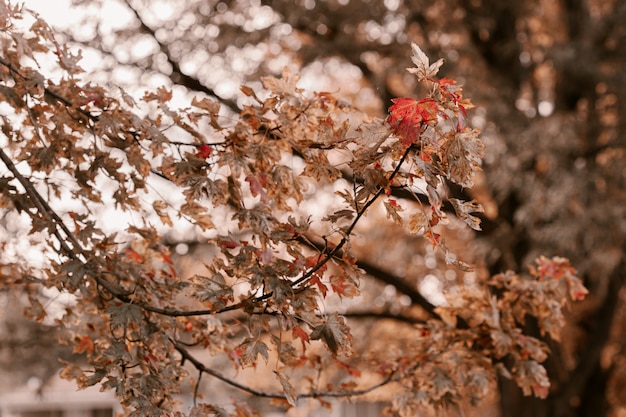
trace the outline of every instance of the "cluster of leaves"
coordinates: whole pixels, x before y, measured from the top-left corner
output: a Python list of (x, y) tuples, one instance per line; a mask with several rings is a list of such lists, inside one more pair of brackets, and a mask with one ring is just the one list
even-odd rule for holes
[[(63, 376), (77, 380), (81, 387), (99, 384), (114, 391), (130, 415), (166, 415), (180, 413), (174, 396), (190, 378), (186, 362), (196, 369), (195, 392), (204, 374), (252, 394), (272, 398), (293, 407), (298, 398), (355, 396), (397, 381), (405, 393), (397, 398), (394, 409), (404, 416), (420, 404), (444, 404), (483, 397), (496, 369), (511, 375), (524, 390), (543, 396), (549, 385), (541, 363), (546, 357), (545, 345), (521, 332), (524, 316), (536, 316), (544, 330), (554, 337), (563, 323), (561, 311), (569, 295), (578, 300), (586, 293), (566, 261), (541, 259), (529, 278), (509, 273), (493, 277), (488, 284), (495, 290), (456, 293), (429, 321), (411, 328), (407, 345), (396, 353), (351, 359), (353, 339), (346, 319), (325, 306), (330, 297), (357, 297), (362, 273), (349, 249), (356, 228), (375, 207), (383, 207), (391, 221), (423, 237), (446, 254), (446, 260), (465, 270), (471, 268), (451, 254), (437, 229), (447, 219), (442, 207), (448, 199), (460, 219), (479, 231), (480, 204), (446, 198), (446, 181), (470, 188), (484, 151), (477, 132), (464, 120), (471, 104), (454, 81), (436, 76), (442, 60), (432, 64), (419, 47), (413, 44), (413, 72), (430, 93), (424, 99), (396, 98), (385, 120), (372, 119), (328, 93), (307, 94), (297, 87), (298, 77), (285, 69), (281, 78), (263, 77), (264, 92), (241, 87), (249, 102), (236, 117), (226, 118), (214, 100), (198, 97), (185, 109), (172, 109), (172, 92), (165, 87), (145, 94), (139, 104), (123, 92), (81, 82), (80, 55), (59, 44), (46, 24), (36, 17), (25, 35), (17, 24), (25, 12), (18, 7), (0, 3), (0, 96), (11, 111), (1, 117), (3, 142), (0, 157), (8, 170), (0, 180), (0, 207), (30, 220), (31, 234), (43, 235), (43, 268), (1, 260), (16, 271), (12, 278), (4, 277), (0, 285), (23, 287), (31, 302), (28, 315), (42, 321), (48, 313), (39, 300), (41, 288), (52, 287), (75, 296), (79, 302), (67, 307), (57, 322), (62, 340), (86, 358), (86, 364), (64, 363)], [(214, 245), (217, 254), (206, 260), (203, 274), (181, 276), (162, 240), (165, 234), (185, 223)], [(235, 369), (268, 364), (283, 392), (261, 391), (229, 377), (200, 358), (206, 355), (228, 359)], [(114, 233), (107, 232), (97, 213), (107, 203), (139, 220)], [(304, 215), (300, 207), (312, 205), (325, 185), (336, 190), (336, 199), (320, 219)], [(54, 55), (62, 74), (56, 81), (39, 74), (36, 63)], [(427, 203), (399, 201), (391, 196), (397, 187), (427, 195)], [(200, 404), (194, 395), (194, 415), (212, 414), (227, 415), (230, 411), (215, 404)], [(353, 380), (320, 388), (324, 375), (343, 375)], [(367, 372), (379, 379), (371, 386), (360, 385), (357, 378)], [(295, 373), (306, 374), (303, 384), (294, 384)], [(236, 404), (232, 415), (244, 415), (247, 410)]]

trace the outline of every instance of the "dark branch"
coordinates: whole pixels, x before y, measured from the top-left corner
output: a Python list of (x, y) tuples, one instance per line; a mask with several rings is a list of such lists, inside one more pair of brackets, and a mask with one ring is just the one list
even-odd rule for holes
[(416, 318), (403, 315), (394, 314), (389, 312), (360, 311), (356, 311), (352, 312), (347, 312), (341, 315), (347, 318), (360, 319), (372, 319), (377, 320), (386, 319), (409, 324), (413, 325), (416, 324), (424, 323), (424, 321)]
[(172, 73), (169, 78), (175, 83), (181, 85), (192, 91), (201, 92), (216, 98), (235, 113), (239, 113), (240, 109), (234, 100), (226, 99), (222, 98), (212, 89), (203, 84), (196, 78), (183, 73), (178, 62), (173, 57), (167, 45), (159, 41), (154, 29), (147, 25), (142, 18), (137, 9), (132, 6), (129, 0), (125, 0), (126, 5), (133, 13), (139, 22), (140, 26), (142, 32), (152, 37), (159, 47), (160, 51), (164, 54), (168, 62), (172, 68)]
[[(183, 361), (189, 361), (199, 371), (207, 374), (225, 383), (242, 391), (258, 397), (280, 399), (286, 400), (287, 396), (282, 393), (261, 391), (233, 380), (225, 376), (221, 373), (213, 369), (207, 367), (190, 353), (184, 345), (177, 341), (171, 340), (176, 350), (181, 354)], [(381, 381), (366, 388), (350, 391), (316, 391), (305, 393), (297, 394), (297, 398), (318, 398), (329, 397), (342, 398), (360, 396), (371, 392), (392, 382), (399, 380), (399, 377), (391, 373)]]
[[(430, 315), (435, 317), (434, 308), (436, 307), (428, 301), (416, 288), (405, 280), (387, 271), (361, 259), (357, 259), (357, 266), (362, 269), (373, 278), (377, 280), (394, 286), (396, 290), (407, 296), (411, 299), (412, 303), (421, 307)], [(308, 237), (298, 239), (299, 242), (317, 250), (321, 251), (325, 248), (323, 244)], [(341, 259), (342, 254), (337, 252), (336, 257)]]

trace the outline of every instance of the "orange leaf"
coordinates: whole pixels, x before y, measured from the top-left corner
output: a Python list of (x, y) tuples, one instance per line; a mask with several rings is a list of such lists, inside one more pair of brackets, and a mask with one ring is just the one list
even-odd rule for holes
[(127, 249), (123, 252), (128, 256), (128, 258), (138, 263), (142, 263), (143, 261), (143, 256), (137, 252), (131, 249)]
[(95, 349), (93, 341), (91, 337), (89, 336), (82, 336), (78, 341), (78, 342), (74, 347), (72, 351), (72, 353), (78, 354), (85, 353), (91, 354), (94, 350)]

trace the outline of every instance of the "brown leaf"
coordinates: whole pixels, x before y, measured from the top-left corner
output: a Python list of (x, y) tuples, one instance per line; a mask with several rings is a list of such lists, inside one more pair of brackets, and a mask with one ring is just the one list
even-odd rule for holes
[(484, 144), (478, 137), (479, 133), (479, 129), (472, 129), (466, 128), (458, 132), (442, 146), (443, 161), (447, 169), (447, 173), (451, 181), (463, 187), (472, 187), (474, 179), (474, 172), (480, 169), (481, 159), (484, 155)]
[(326, 345), (333, 355), (342, 354), (347, 354), (351, 353), (352, 345), (351, 347), (352, 337), (343, 317), (340, 316), (335, 312), (327, 317), (326, 321), (318, 326), (314, 327), (310, 335), (310, 340), (322, 340)]
[(283, 372), (279, 371), (274, 371), (275, 375), (277, 376), (285, 394), (286, 399), (290, 406), (296, 406), (297, 399), (297, 395), (295, 390), (289, 379)]
[(473, 229), (479, 231), (481, 230), (480, 224), (481, 220), (476, 217), (471, 215), (471, 213), (480, 213), (484, 212), (483, 206), (474, 200), (467, 202), (454, 198), (450, 198), (449, 200), (453, 207), (458, 217), (471, 227)]

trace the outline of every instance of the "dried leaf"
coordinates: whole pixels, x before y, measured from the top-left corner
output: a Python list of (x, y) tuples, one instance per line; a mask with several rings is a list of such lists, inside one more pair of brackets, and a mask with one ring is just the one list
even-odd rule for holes
[(532, 360), (527, 360), (520, 363), (517, 371), (514, 375), (515, 380), (526, 396), (533, 394), (539, 398), (546, 398), (549, 393), (550, 383), (548, 378), (546, 369), (536, 361)]
[(342, 354), (350, 354), (352, 347), (351, 345), (352, 337), (349, 332), (349, 328), (346, 326), (344, 318), (335, 312), (327, 317), (323, 323), (313, 328), (313, 330), (310, 335), (310, 340), (322, 340), (326, 345), (333, 355)]
[(479, 231), (481, 230), (480, 225), (481, 220), (476, 217), (471, 215), (471, 213), (480, 213), (484, 212), (483, 206), (474, 200), (467, 202), (454, 198), (450, 198), (449, 200), (453, 207), (458, 217), (471, 227), (473, 229)]
[(408, 229), (411, 234), (415, 234), (422, 233), (424, 229), (428, 226), (429, 220), (427, 216), (422, 209), (418, 209), (417, 211), (410, 215), (408, 224)]
[(277, 376), (285, 394), (287, 400), (290, 406), (295, 407), (297, 400), (297, 395), (295, 390), (289, 379), (283, 372), (279, 371), (274, 371), (275, 375)]
[(243, 367), (251, 365), (255, 367), (258, 356), (260, 355), (265, 361), (267, 363), (269, 359), (269, 353), (268, 346), (263, 342), (257, 338), (246, 338), (235, 350), (236, 353)]
[(474, 172), (480, 169), (481, 161), (484, 154), (484, 144), (478, 137), (479, 133), (479, 129), (472, 129), (466, 128), (458, 132), (442, 146), (443, 162), (447, 168), (447, 172), (450, 180), (463, 187), (472, 187), (474, 179)]
[(159, 218), (163, 224), (172, 227), (173, 223), (169, 215), (166, 211), (168, 207), (167, 203), (161, 200), (157, 200), (153, 202), (152, 206)]
[(418, 78), (418, 81), (431, 80), (437, 75), (439, 68), (443, 65), (444, 61), (443, 59), (440, 59), (431, 65), (427, 56), (416, 43), (411, 44), (413, 54), (411, 58), (416, 67), (417, 68), (408, 68), (407, 70), (408, 72), (416, 74)]
[(390, 199), (386, 201), (385, 200), (384, 204), (387, 214), (387, 218), (391, 218), (395, 224), (402, 226), (403, 224), (403, 220), (399, 213), (404, 210), (403, 207), (398, 204), (396, 200)]
[(191, 409), (189, 413), (190, 417), (204, 417), (208, 416), (225, 417), (231, 417), (229, 413), (224, 409), (215, 405), (209, 404), (199, 404)]

